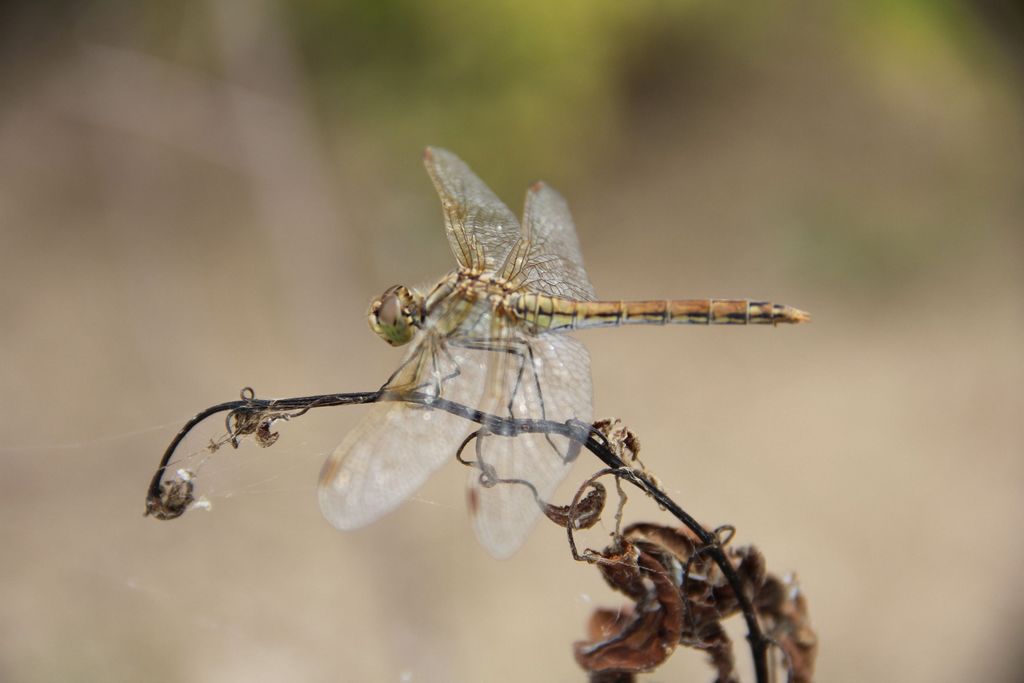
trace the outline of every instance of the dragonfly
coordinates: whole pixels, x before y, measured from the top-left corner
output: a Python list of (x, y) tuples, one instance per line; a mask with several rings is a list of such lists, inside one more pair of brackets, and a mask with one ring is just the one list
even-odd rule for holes
[[(434, 471), (466, 447), (469, 428), (463, 417), (430, 407), (430, 399), (453, 401), (502, 418), (592, 421), (592, 385), (589, 353), (580, 341), (566, 333), (593, 328), (641, 324), (759, 324), (800, 323), (810, 316), (794, 307), (763, 301), (723, 299), (620, 301), (598, 300), (585, 269), (571, 214), (562, 195), (540, 181), (527, 190), (522, 223), (455, 153), (439, 148), (427, 148), (422, 159), (441, 200), (445, 232), (458, 266), (427, 292), (396, 284), (371, 303), (368, 314), (369, 326), (390, 345), (410, 347), (398, 368), (381, 389), (392, 401), (377, 402), (324, 463), (317, 488), (323, 516), (335, 527), (345, 530), (363, 527), (391, 511), (415, 493)], [(468, 481), (467, 504), (475, 533), (483, 547), (498, 559), (508, 557), (521, 546), (580, 449), (567, 437), (543, 433), (504, 433), (484, 427), (475, 433), (475, 454)], [(428, 397), (424, 405), (400, 400), (413, 391)]]

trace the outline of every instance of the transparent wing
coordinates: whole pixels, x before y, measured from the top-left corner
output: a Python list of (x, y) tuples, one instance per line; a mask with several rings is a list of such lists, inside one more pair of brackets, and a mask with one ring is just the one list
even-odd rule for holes
[(401, 403), (389, 402), (374, 405), (367, 416), (351, 431), (322, 468), (318, 490), (319, 503), (324, 517), (335, 527), (343, 530), (358, 528), (374, 521), (397, 507), (420, 488), (432, 473), (453, 456), (462, 438), (470, 431), (465, 420), (443, 411), (420, 408)]
[[(464, 437), (476, 428), (475, 424), (445, 411), (394, 401), (386, 401), (372, 406), (369, 413), (347, 436), (325, 463), (320, 474), (318, 494), (322, 514), (338, 529), (353, 529), (369, 524), (397, 507), (423, 485), (429, 476), (445, 462), (452, 459)], [(465, 405), (475, 406), (484, 381), (486, 359), (480, 353), (456, 349), (450, 352), (434, 337), (428, 334), (421, 337), (388, 384), (389, 388), (399, 393), (405, 390), (439, 391), (444, 397)]]
[[(434, 393), (448, 400), (503, 417), (540, 418), (561, 422), (570, 418), (591, 421), (591, 389), (588, 353), (579, 341), (562, 335), (528, 336), (492, 316), (488, 303), (475, 307), (456, 336), (446, 339), (429, 333), (423, 334), (387, 386), (395, 393), (411, 390)], [(394, 509), (421, 487), (430, 474), (455, 455), (461, 442), (480, 425), (443, 410), (387, 401), (372, 407), (369, 415), (350, 432), (322, 468), (318, 491), (322, 512), (335, 528), (350, 529), (366, 525)], [(579, 447), (563, 437), (543, 434), (487, 435), (477, 440), (476, 465), (470, 472), (469, 509), (478, 539), (491, 554), (503, 559), (519, 547), (542, 512), (536, 498), (547, 501), (570, 467)], [(492, 475), (486, 483), (481, 480), (482, 466)]]
[(531, 290), (546, 294), (582, 300), (595, 300), (596, 296), (585, 269), (572, 218), (567, 203), (559, 193), (542, 182), (536, 182), (527, 192), (524, 213), (524, 238), (529, 241), (530, 249), (524, 272), (526, 280), (523, 286)]
[(424, 163), (441, 199), (447, 235), (453, 253), (462, 266), (479, 268), (486, 272), (492, 272), (503, 262), (510, 248), (520, 236), (520, 223), (507, 207), (472, 171), (460, 158), (445, 149), (428, 147), (424, 154)]
[[(547, 501), (568, 471), (580, 446), (563, 437), (544, 434), (520, 434), (513, 436), (492, 434), (476, 439), (478, 465), (470, 474), (468, 500), (474, 529), (481, 544), (495, 557), (506, 558), (518, 549), (542, 513), (537, 500)], [(534, 337), (520, 336), (507, 345), (512, 352), (492, 353), (492, 363), (501, 363), (502, 385), (507, 388), (512, 416), (519, 418), (542, 418), (560, 423), (573, 417), (589, 423), (592, 418), (592, 395), (589, 354), (580, 342), (570, 337), (552, 334)]]

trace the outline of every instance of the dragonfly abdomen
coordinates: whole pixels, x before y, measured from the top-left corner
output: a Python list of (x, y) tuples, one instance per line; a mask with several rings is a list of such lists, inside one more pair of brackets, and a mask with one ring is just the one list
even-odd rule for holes
[(804, 322), (809, 319), (808, 314), (789, 306), (762, 301), (724, 299), (657, 300), (637, 301), (581, 301), (530, 293), (525, 293), (516, 298), (512, 306), (518, 316), (527, 321), (536, 329), (549, 331), (640, 324), (656, 325), (673, 324), (771, 324)]

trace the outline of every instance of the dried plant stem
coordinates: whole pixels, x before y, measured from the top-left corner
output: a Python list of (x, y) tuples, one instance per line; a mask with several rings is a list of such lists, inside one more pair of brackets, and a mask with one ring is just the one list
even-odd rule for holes
[(294, 417), (314, 408), (367, 404), (383, 401), (401, 401), (440, 409), (484, 426), (492, 434), (508, 436), (525, 433), (555, 434), (568, 438), (585, 447), (608, 467), (621, 473), (621, 477), (646, 493), (694, 534), (704, 546), (703, 551), (713, 559), (736, 594), (748, 630), (747, 639), (750, 645), (757, 683), (769, 683), (768, 650), (770, 643), (761, 630), (750, 596), (745, 592), (734, 567), (727, 557), (716, 534), (707, 530), (668, 496), (643, 472), (630, 468), (611, 448), (606, 437), (588, 424), (573, 419), (565, 423), (534, 419), (503, 418), (457, 403), (422, 392), (390, 392), (383, 389), (370, 392), (341, 393), (281, 399), (257, 399), (250, 388), (242, 391), (242, 399), (210, 406), (190, 419), (173, 438), (164, 453), (148, 488), (145, 513), (163, 519), (170, 519), (181, 515), (186, 509), (185, 505), (169, 506), (164, 479), (169, 464), (180, 443), (198, 424), (218, 413), (228, 412), (238, 426), (232, 431), (231, 440), (234, 444), (237, 436), (261, 431), (257, 438), (276, 439), (269, 429), (274, 420)]

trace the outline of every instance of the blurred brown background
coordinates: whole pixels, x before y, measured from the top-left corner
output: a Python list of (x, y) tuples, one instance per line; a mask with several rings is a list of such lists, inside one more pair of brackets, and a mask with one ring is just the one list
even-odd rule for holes
[[(314, 488), (319, 465), (364, 409), (335, 409), (284, 425), (276, 447), (217, 453), (199, 474), (212, 508), (166, 524), (142, 517), (145, 488), (164, 446), (188, 416), (251, 385), (264, 397), (376, 388), (400, 358), (366, 329), (365, 308), (387, 285), (428, 283), (451, 267), (438, 202), (418, 159), (426, 143), (456, 150), (518, 213), (526, 184), (543, 177), (569, 198), (595, 288), (610, 298), (732, 296), (774, 299), (813, 311), (813, 325), (784, 329), (622, 329), (582, 334), (592, 352), (597, 414), (619, 416), (642, 436), (645, 460), (684, 507), (708, 524), (733, 523), (740, 543), (756, 542), (776, 572), (798, 571), (820, 639), (820, 681), (1019, 681), (1021, 625), (1024, 331), (1024, 14), (1011, 0), (778, 2), (768, 3), (657, 2), (220, 0), (139, 2), (9, 3), (0, 11), (0, 402), (6, 433), (0, 451), (0, 679), (7, 681), (579, 681), (570, 648), (595, 604), (621, 604), (590, 568), (571, 561), (559, 530), (543, 525), (509, 562), (492, 561), (476, 543), (464, 515), (462, 468), (448, 466), (399, 511), (362, 532), (336, 533), (319, 515)], [(708, 680), (701, 654), (682, 650), (649, 680)], [(631, 519), (669, 520), (634, 496)], [(737, 628), (737, 657), (747, 671), (749, 657)], [(576, 481), (598, 466), (589, 461), (573, 470)]]

